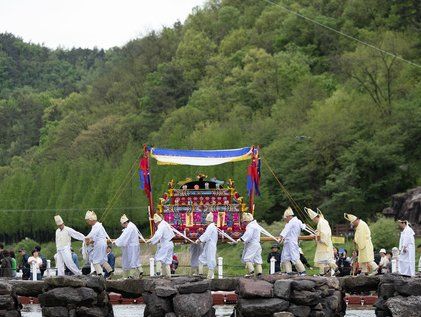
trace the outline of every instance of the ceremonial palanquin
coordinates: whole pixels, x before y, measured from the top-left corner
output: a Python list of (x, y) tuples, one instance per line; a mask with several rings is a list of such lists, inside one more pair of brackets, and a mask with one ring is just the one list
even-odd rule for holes
[[(152, 218), (155, 212), (161, 215), (172, 226), (190, 238), (195, 239), (203, 232), (206, 226), (205, 218), (208, 213), (212, 211), (217, 227), (234, 238), (239, 238), (244, 230), (241, 224), (241, 214), (246, 211), (254, 213), (254, 198), (255, 194), (259, 195), (260, 166), (258, 150), (253, 147), (229, 150), (213, 150), (209, 151), (197, 150), (174, 150), (151, 148), (145, 147), (144, 153), (139, 165), (139, 173), (141, 186), (149, 200), (149, 217)], [(158, 204), (154, 208), (149, 163), (149, 157), (155, 158), (159, 165), (181, 165), (209, 166), (249, 159), (251, 162), (247, 170), (247, 189), (249, 198), (247, 204), (236, 190), (234, 181), (230, 179), (222, 181), (215, 178), (208, 179), (207, 175), (201, 174), (197, 175), (197, 180), (187, 179), (176, 182), (172, 179), (168, 184), (168, 189), (159, 200)], [(155, 231), (151, 221), (151, 232)]]

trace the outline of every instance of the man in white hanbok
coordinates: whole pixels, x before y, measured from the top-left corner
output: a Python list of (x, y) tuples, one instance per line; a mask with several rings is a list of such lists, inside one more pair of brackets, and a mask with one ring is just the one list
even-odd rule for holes
[[(237, 240), (237, 242), (241, 241), (244, 242), (244, 247), (242, 255), (242, 262), (245, 263), (248, 274), (246, 274), (246, 277), (252, 277), (255, 273), (257, 277), (262, 275), (262, 263), (263, 263), (261, 254), (262, 252), (262, 248), (260, 243), (261, 227), (253, 217), (252, 213), (244, 213), (242, 217), (243, 222), (247, 223), (245, 231), (241, 238)], [(254, 266), (254, 265), (256, 265), (256, 270)]]
[(84, 241), (85, 237), (83, 234), (69, 227), (65, 226), (61, 216), (57, 215), (54, 218), (55, 222), (58, 227), (55, 235), (57, 252), (56, 263), (57, 268), (59, 277), (65, 275), (65, 266), (75, 275), (81, 275), (81, 272), (74, 262), (72, 258), (71, 247), (71, 239), (73, 238), (80, 241)]
[(301, 232), (305, 227), (306, 225), (301, 222), (298, 218), (294, 216), (293, 210), (289, 207), (285, 210), (283, 218), (286, 224), (280, 235), (279, 243), (283, 242), (284, 245), (281, 256), (281, 262), (284, 267), (287, 274), (292, 274), (292, 262), (300, 275), (306, 275), (304, 266), (300, 259), (300, 256), (298, 240)]
[(157, 225), (157, 229), (152, 238), (146, 241), (147, 243), (158, 244), (157, 249), (155, 256), (156, 268), (156, 275), (159, 276), (162, 274), (164, 276), (171, 277), (171, 272), (170, 265), (172, 264), (173, 258), (172, 260), (173, 255), (174, 245), (171, 240), (175, 235), (171, 228), (169, 224), (157, 214), (154, 214), (153, 220)]
[(97, 275), (103, 275), (103, 267), (107, 272), (109, 277), (111, 277), (113, 270), (107, 261), (107, 254), (106, 252), (108, 236), (102, 224), (97, 221), (97, 216), (94, 211), (87, 210), (85, 217), (86, 222), (92, 227), (90, 232), (85, 238), (86, 245), (93, 244), (93, 249), (89, 256), (89, 259), (94, 268)]
[(401, 230), (399, 246), (399, 252), (400, 250), (398, 269), (400, 274), (410, 276), (415, 276), (415, 237), (414, 239), (415, 234), (409, 223), (405, 220), (399, 220), (398, 223)]
[(143, 274), (143, 270), (140, 261), (140, 247), (139, 238), (142, 237), (136, 225), (128, 219), (125, 214), (121, 217), (120, 222), (124, 229), (120, 237), (115, 240), (114, 244), (122, 249), (122, 260), (123, 278), (140, 278)]
[(206, 215), (206, 221), (208, 225), (205, 231), (202, 236), (201, 236), (196, 240), (196, 244), (203, 243), (204, 247), (202, 252), (199, 258), (199, 274), (203, 276), (203, 266), (207, 265), (208, 269), (207, 279), (214, 279), (214, 270), (216, 266), (216, 256), (218, 236), (218, 232), (214, 222), (214, 217), (212, 211)]

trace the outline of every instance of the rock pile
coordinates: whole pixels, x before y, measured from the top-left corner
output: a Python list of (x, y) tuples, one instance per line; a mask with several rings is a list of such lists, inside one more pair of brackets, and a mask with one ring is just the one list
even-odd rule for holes
[(306, 317), (310, 316), (315, 317), (344, 316), (346, 308), (344, 300), (344, 295), (341, 290), (338, 279), (334, 277), (330, 278), (324, 277), (291, 277), (280, 275), (272, 275), (262, 280), (239, 278), (238, 291), (239, 299), (235, 308), (238, 317), (251, 317), (256, 316), (265, 317), (288, 316)]
[(89, 277), (84, 276), (72, 277), (53, 277), (44, 279), (44, 292), (38, 296), (39, 301), (42, 308), (42, 315), (46, 317), (114, 317), (113, 310), (107, 293), (105, 290), (105, 282), (104, 278), (95, 276)]
[(215, 311), (212, 305), (212, 297), (210, 289), (210, 281), (201, 278), (189, 277), (177, 277), (179, 278), (165, 279), (160, 278), (150, 279), (146, 279), (142, 280), (143, 288), (142, 296), (146, 305), (144, 313), (145, 317), (199, 317), (211, 317), (215, 316)]
[(374, 306), (376, 307), (376, 316), (381, 317), (391, 316), (396, 317), (394, 316), (416, 317), (421, 316), (421, 278), (420, 276), (413, 278), (392, 274), (380, 276), (380, 282), (378, 288), (378, 299)]
[(21, 311), (22, 306), (19, 302), (15, 292), (11, 284), (10, 284), (5, 281), (0, 281), (0, 316), (9, 317), (20, 317), (21, 315), (20, 309)]

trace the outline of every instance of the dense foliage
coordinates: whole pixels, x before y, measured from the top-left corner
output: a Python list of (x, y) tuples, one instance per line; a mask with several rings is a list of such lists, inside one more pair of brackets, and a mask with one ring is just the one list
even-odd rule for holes
[[(200, 8), (196, 8), (185, 22), (127, 43), (124, 47), (107, 50), (50, 50), (42, 46), (25, 43), (9, 34), (0, 35), (0, 210), (0, 234), (6, 239), (28, 236), (41, 240), (51, 237), (54, 224), (51, 217), (58, 210), (72, 226), (83, 229), (83, 212), (91, 207), (101, 213), (111, 207), (104, 220), (110, 231), (118, 229), (118, 218), (123, 210), (137, 222), (147, 227), (146, 201), (138, 186), (136, 171), (132, 169), (144, 143), (174, 148), (228, 148), (256, 144), (261, 145), (263, 159), (269, 163), (300, 206), (320, 207), (333, 222), (341, 221), (342, 212), (353, 212), (365, 218), (372, 217), (389, 203), (390, 195), (420, 183), (421, 131), (421, 69), (311, 23), (265, 1), (237, 0), (213, 1)], [(419, 64), (421, 60), (421, 11), (418, 1), (362, 0), (345, 1), (331, 0), (283, 0), (282, 4), (313, 19)], [(203, 169), (152, 166), (155, 198), (161, 194), (168, 179), (192, 177), (200, 171), (222, 178), (234, 177), (243, 194), (246, 164), (229, 165)], [(279, 219), (282, 211), (290, 203), (264, 164), (262, 178), (262, 196), (256, 200), (257, 216), (269, 222)], [(127, 180), (118, 191), (127, 174)]]

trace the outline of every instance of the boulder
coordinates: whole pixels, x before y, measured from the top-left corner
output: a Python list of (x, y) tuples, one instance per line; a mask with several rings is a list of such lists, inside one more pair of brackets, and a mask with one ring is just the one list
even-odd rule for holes
[[(172, 277), (171, 281), (174, 285), (178, 285), (190, 283), (197, 282), (201, 281), (205, 279), (204, 277), (196, 276), (180, 276), (176, 277)], [(163, 279), (159, 279), (157, 280), (161, 280)]]
[(380, 280), (381, 279), (377, 276), (345, 276), (347, 277), (343, 277), (339, 278), (342, 289), (346, 292), (362, 292), (377, 291)]
[(263, 280), (252, 279), (244, 278), (239, 278), (239, 293), (240, 297), (245, 298), (254, 298), (258, 297), (267, 298), (273, 297), (273, 285), (270, 283)]
[(10, 310), (15, 309), (15, 302), (14, 298), (10, 295), (0, 295), (0, 309), (3, 310)]
[(69, 316), (69, 312), (67, 308), (62, 306), (56, 306), (52, 307), (43, 307), (42, 310), (42, 316), (45, 317), (67, 317)]
[(214, 291), (234, 291), (237, 289), (238, 285), (238, 279), (236, 278), (225, 278), (221, 279), (212, 279), (210, 283), (211, 290)]
[(44, 281), (40, 281), (20, 280), (10, 280), (10, 284), (12, 285), (15, 292), (17, 296), (32, 297), (39, 297), (37, 296), (43, 293), (44, 285), (45, 287)]
[(96, 307), (87, 307), (81, 306), (83, 307), (77, 307), (76, 312), (76, 316), (79, 317), (106, 317), (113, 316), (113, 312), (109, 313), (107, 309)]
[(11, 310), (7, 311), (4, 315), (4, 317), (21, 317), (21, 312), (16, 310)]
[(308, 306), (300, 306), (292, 304), (288, 309), (289, 312), (293, 313), (294, 316), (299, 317), (306, 317), (310, 316), (311, 308)]
[(257, 317), (255, 316), (264, 317), (272, 317), (274, 313), (288, 310), (289, 305), (288, 301), (282, 299), (276, 298), (262, 299), (264, 298), (246, 299), (242, 298), (237, 302), (237, 306), (236, 306), (242, 317)]
[(121, 294), (123, 297), (128, 298), (137, 298), (142, 295), (142, 294), (145, 290), (144, 289), (144, 283), (142, 280), (138, 279), (126, 279), (124, 280), (107, 280), (106, 283), (106, 290), (109, 292), (113, 292)]
[(394, 283), (380, 283), (378, 290), (378, 296), (384, 299), (387, 299), (394, 296), (395, 290)]
[(406, 296), (411, 296), (409, 295), (417, 296), (421, 296), (421, 279), (417, 279), (413, 278), (414, 279), (409, 279), (405, 281), (395, 281), (394, 285), (394, 289), (400, 294)]
[(268, 282), (273, 284), (278, 280), (283, 280), (292, 279), (292, 277), (288, 275), (276, 273), (275, 274), (265, 275), (262, 276), (261, 279)]
[(385, 305), (391, 312), (393, 317), (397, 316), (414, 317), (419, 317), (421, 310), (421, 296), (412, 296), (406, 297), (398, 296), (396, 297), (390, 298), (386, 301)]
[(310, 316), (311, 317), (325, 317), (327, 316), (325, 312), (323, 311), (311, 311)]
[(59, 276), (55, 277), (48, 277), (44, 279), (44, 283), (46, 288), (50, 289), (60, 287), (85, 287), (87, 283), (87, 279), (83, 277), (69, 276)]
[(284, 299), (289, 300), (291, 293), (291, 288), (292, 280), (278, 280), (276, 281), (275, 281), (273, 289), (274, 293), (274, 296), (277, 297)]
[(179, 285), (177, 285), (177, 289), (180, 294), (198, 293), (202, 293), (207, 291), (210, 290), (210, 281), (208, 280), (202, 280), (204, 281), (192, 282), (188, 283)]
[(177, 291), (174, 287), (166, 286), (159, 286), (155, 288), (155, 292), (157, 296), (162, 297), (170, 297), (176, 294), (177, 292)]
[(145, 316), (149, 315), (152, 317), (161, 317), (165, 315), (167, 313), (169, 313), (173, 311), (172, 303), (170, 299), (159, 297), (155, 294), (146, 292), (142, 294), (142, 296), (146, 305), (148, 315), (145, 308)]
[(84, 287), (79, 288), (65, 287), (63, 288), (55, 288), (48, 291), (38, 296), (38, 298), (42, 307), (62, 306), (66, 306), (70, 304), (77, 305), (90, 306), (96, 304), (97, 300), (97, 293), (92, 289)]
[(0, 295), (9, 295), (13, 292), (13, 288), (11, 284), (7, 282), (1, 281), (0, 282)]
[(323, 307), (321, 303), (318, 303), (318, 304), (312, 307), (312, 310), (320, 311), (323, 310)]
[(173, 312), (169, 312), (171, 313), (166, 313), (164, 317), (177, 317), (177, 315)]
[(209, 313), (212, 307), (212, 296), (210, 291), (207, 291), (203, 293), (182, 294), (176, 295), (173, 299), (173, 303), (174, 311), (178, 317), (201, 317)]
[(291, 285), (293, 290), (302, 291), (302, 290), (311, 291), (315, 289), (316, 284), (314, 281), (310, 280), (293, 280)]
[(313, 306), (320, 302), (321, 298), (321, 292), (319, 291), (308, 291), (305, 290), (301, 291), (293, 291), (290, 297), (290, 299), (293, 303), (298, 305)]
[(97, 292), (99, 293), (105, 290), (106, 288), (106, 280), (101, 276), (91, 276), (87, 279), (86, 283), (86, 287), (92, 288), (93, 289)]

